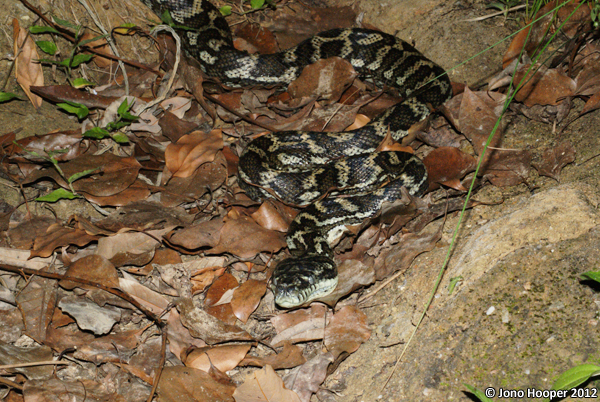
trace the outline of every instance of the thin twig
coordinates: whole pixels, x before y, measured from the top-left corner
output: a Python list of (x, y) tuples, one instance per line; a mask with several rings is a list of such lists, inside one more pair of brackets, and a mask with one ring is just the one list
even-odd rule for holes
[[(86, 0), (78, 0), (80, 4), (84, 7), (96, 25), (105, 37), (105, 39), (109, 45), (113, 53), (117, 56), (119, 56), (119, 52), (114, 41), (112, 37), (104, 27), (98, 17), (95, 11), (91, 9), (89, 5)], [(123, 75), (123, 80), (125, 87), (125, 95), (128, 96), (129, 94), (129, 84), (126, 70), (123, 61), (119, 60), (118, 63)]]
[(463, 20), (463, 22), (473, 22), (480, 21), (497, 16), (505, 14), (509, 12), (517, 10), (528, 7), (526, 6), (528, 5), (524, 4), (523, 5), (519, 5), (514, 7), (509, 8), (508, 10), (504, 10), (496, 12), (486, 15), (470, 19)]

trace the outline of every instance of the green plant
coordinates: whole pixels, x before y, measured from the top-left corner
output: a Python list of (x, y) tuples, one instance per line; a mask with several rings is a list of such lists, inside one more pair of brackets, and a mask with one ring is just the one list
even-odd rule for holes
[[(53, 17), (54, 22), (61, 27), (75, 31), (75, 43), (69, 53), (68, 57), (61, 60), (57, 60), (45, 58), (40, 59), (38, 62), (56, 65), (64, 69), (68, 80), (71, 84), (71, 70), (80, 66), (81, 64), (89, 62), (94, 56), (91, 54), (81, 53), (82, 48), (86, 45), (90, 43), (106, 37), (106, 35), (101, 35), (87, 39), (82, 39), (83, 31), (83, 27), (72, 23), (68, 21)], [(58, 47), (54, 41), (39, 40), (35, 42), (41, 51), (49, 55), (54, 56), (58, 51)], [(54, 27), (34, 25), (30, 27), (30, 33), (35, 35), (46, 34), (56, 34), (60, 33)]]
[(138, 116), (133, 115), (128, 112), (133, 104), (129, 105), (126, 98), (120, 105), (117, 111), (118, 119), (115, 121), (108, 124), (105, 128), (95, 127), (85, 132), (82, 136), (97, 139), (102, 139), (107, 137), (111, 138), (118, 143), (127, 143), (128, 139), (126, 135), (119, 131), (120, 129), (129, 125), (133, 122), (139, 120)]

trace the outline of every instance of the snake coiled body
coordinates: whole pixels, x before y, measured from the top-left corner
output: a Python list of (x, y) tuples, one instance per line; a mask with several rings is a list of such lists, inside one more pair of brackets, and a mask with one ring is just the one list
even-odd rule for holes
[(321, 33), (288, 50), (269, 55), (252, 55), (234, 48), (229, 27), (219, 11), (206, 0), (142, 0), (160, 16), (167, 9), (175, 23), (194, 29), (181, 31), (185, 49), (193, 57), (199, 61), (204, 72), (230, 86), (276, 85), (288, 84), (299, 76), (304, 67), (321, 59), (337, 56), (349, 61), (362, 78), (396, 88), (405, 100), (386, 111), (367, 125), (357, 130), (339, 133), (302, 132), (294, 131), (272, 133), (258, 138), (249, 144), (239, 159), (239, 185), (254, 199), (275, 197), (287, 203), (306, 207), (296, 217), (288, 229), (287, 242), (292, 257), (277, 264), (272, 279), (272, 287), (277, 305), (284, 307), (294, 307), (331, 293), (337, 285), (337, 272), (331, 245), (344, 232), (346, 225), (356, 224), (376, 214), (384, 202), (401, 198), (401, 187), (406, 187), (411, 195), (420, 196), (427, 188), (427, 172), (421, 161), (407, 152), (375, 152), (388, 133), (396, 141), (406, 136), (410, 127), (428, 116), (432, 107), (437, 107), (451, 97), (451, 86), (443, 69), (426, 58), (409, 44), (389, 34), (361, 28), (336, 29)]

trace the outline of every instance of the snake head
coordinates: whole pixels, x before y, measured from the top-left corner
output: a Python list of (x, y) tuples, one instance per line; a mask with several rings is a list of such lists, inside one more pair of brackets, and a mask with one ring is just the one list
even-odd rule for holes
[(284, 260), (277, 265), (273, 274), (271, 284), (271, 288), (275, 296), (275, 301), (277, 305), (283, 308), (290, 308), (297, 307), (316, 299), (331, 294), (336, 287), (338, 282), (337, 268), (333, 260), (325, 256), (315, 255), (307, 255), (309, 256), (295, 257)]

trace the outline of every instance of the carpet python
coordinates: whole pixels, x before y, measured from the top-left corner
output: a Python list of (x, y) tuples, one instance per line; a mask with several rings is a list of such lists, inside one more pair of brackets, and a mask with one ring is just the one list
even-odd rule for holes
[(296, 307), (331, 293), (337, 285), (338, 277), (332, 246), (349, 225), (357, 224), (377, 213), (384, 202), (400, 199), (402, 186), (415, 196), (421, 196), (427, 189), (427, 172), (421, 161), (408, 152), (375, 152), (379, 145), (389, 134), (396, 142), (406, 136), (410, 127), (428, 116), (431, 108), (439, 106), (451, 97), (450, 83), (442, 68), (426, 58), (408, 43), (386, 33), (362, 28), (335, 29), (318, 34), (287, 50), (272, 54), (251, 54), (234, 48), (231, 31), (221, 12), (206, 0), (141, 0), (160, 16), (167, 10), (175, 23), (192, 29), (180, 30), (184, 49), (199, 62), (205, 73), (230, 87), (287, 85), (299, 76), (304, 67), (318, 60), (336, 56), (347, 60), (362, 78), (397, 89), (404, 101), (392, 107), (363, 127), (354, 131), (331, 133), (292, 131), (270, 133), (253, 140), (239, 157), (239, 184), (255, 201), (274, 196), (286, 203), (304, 207), (290, 225), (286, 240), (291, 256), (277, 264), (270, 283), (277, 303), (282, 308)]

